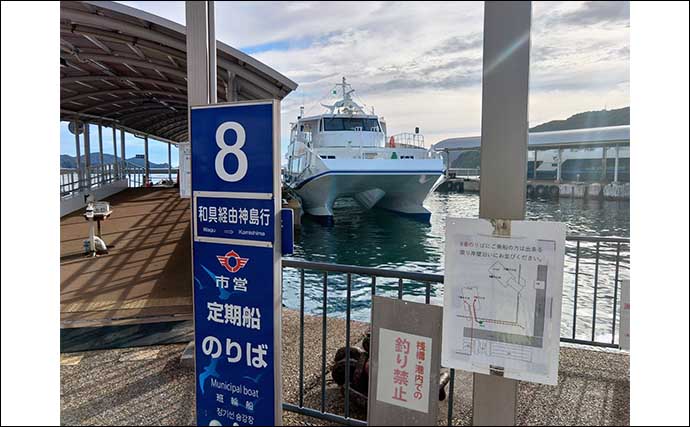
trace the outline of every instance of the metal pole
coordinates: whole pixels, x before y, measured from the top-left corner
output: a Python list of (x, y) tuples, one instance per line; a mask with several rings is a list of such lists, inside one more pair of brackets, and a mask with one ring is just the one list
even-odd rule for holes
[(172, 175), (171, 156), (171, 143), (168, 143), (168, 180), (171, 184), (172, 180)]
[(535, 148), (534, 152), (533, 169), (533, 179), (536, 180), (537, 178), (537, 151)]
[(112, 127), (112, 132), (113, 154), (113, 165), (115, 169), (116, 176), (119, 178), (119, 172), (120, 168), (118, 166), (117, 146), (116, 129), (114, 125)]
[(619, 158), (619, 145), (615, 145), (615, 153), (614, 172), (614, 183), (618, 183), (618, 178)]
[[(186, 27), (187, 90), (188, 105), (202, 105), (217, 101), (216, 54), (215, 25), (214, 6), (212, 1), (185, 1)], [(190, 112), (188, 108), (188, 140), (191, 148), (192, 140), (190, 122)], [(192, 261), (194, 258), (193, 237), (189, 237), (192, 248)], [(193, 212), (190, 216), (190, 222), (193, 226)], [(187, 345), (194, 346), (194, 340)], [(182, 160), (178, 167), (182, 169)], [(183, 191), (182, 184), (179, 192)], [(178, 169), (178, 181), (180, 171)], [(278, 406), (283, 402), (277, 402)], [(193, 281), (191, 285), (194, 290)], [(282, 419), (278, 416), (278, 420)]]
[(563, 149), (559, 147), (558, 151), (557, 168), (557, 182), (560, 183), (562, 179), (562, 157)]
[(123, 177), (124, 178), (126, 174), (127, 167), (126, 162), (125, 141), (125, 131), (124, 129), (120, 129), (120, 144), (121, 158)]
[(98, 176), (99, 182), (102, 182), (104, 173), (104, 161), (103, 152), (102, 129), (102, 125), (100, 122), (98, 125), (98, 132), (99, 154), (99, 178)]
[(149, 182), (149, 154), (148, 135), (145, 135), (144, 138), (144, 186), (146, 186)]
[(207, 37), (208, 51), (207, 49), (208, 57), (208, 84), (209, 102), (213, 104), (217, 103), (217, 67), (215, 26), (215, 8), (214, 1), (207, 1), (207, 20), (208, 32)]
[(604, 145), (604, 147), (602, 147), (602, 162), (601, 181), (604, 182), (606, 181), (607, 171), (607, 159), (606, 154), (607, 149)]
[(91, 189), (91, 172), (90, 167), (91, 169), (90, 155), (91, 151), (90, 150), (90, 127), (88, 123), (84, 123), (84, 147), (85, 155), (86, 183), (87, 189)]
[(227, 97), (228, 101), (238, 101), (237, 86), (236, 84), (235, 73), (228, 71), (228, 86)]
[(209, 103), (210, 97), (209, 61), (208, 26), (208, 13), (207, 2), (186, 1), (187, 59), (187, 67), (188, 105), (201, 105)]
[[(78, 181), (77, 190), (81, 190), (83, 176), (82, 172), (81, 157), (81, 152), (79, 136), (79, 131), (78, 133), (79, 126), (79, 122), (76, 120), (74, 120), (75, 138), (76, 157), (77, 177)], [(73, 192), (74, 188), (71, 189)]]
[[(480, 218), (521, 220), (525, 217), (526, 167), (528, 132), (528, 114), (531, 2), (523, 1), (518, 2), (486, 1), (484, 16), (484, 31), (482, 97), (481, 166), (480, 197)], [(473, 374), (473, 425), (515, 425), (517, 404), (517, 381), (498, 376), (479, 374)]]

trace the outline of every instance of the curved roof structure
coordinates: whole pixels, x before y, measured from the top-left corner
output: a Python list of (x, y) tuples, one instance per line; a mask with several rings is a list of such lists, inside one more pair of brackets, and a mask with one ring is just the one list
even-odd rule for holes
[[(570, 148), (574, 148), (586, 146), (597, 146), (621, 144), (622, 145), (629, 144), (630, 140), (630, 126), (628, 125), (596, 128), (580, 129), (532, 133), (529, 134), (528, 147), (532, 149)], [(475, 150), (480, 148), (481, 142), (481, 136), (451, 138), (440, 141), (433, 146), (433, 150), (440, 151), (447, 149), (452, 150)]]
[[(80, 120), (114, 125), (136, 133), (145, 134), (161, 140), (174, 143), (187, 141), (187, 102), (186, 29), (182, 25), (133, 8), (112, 2), (83, 1), (79, 2), (61, 2), (60, 30), (61, 96), (61, 120)], [(297, 87), (296, 83), (257, 60), (217, 40), (217, 71), (218, 103), (233, 100), (282, 99)]]

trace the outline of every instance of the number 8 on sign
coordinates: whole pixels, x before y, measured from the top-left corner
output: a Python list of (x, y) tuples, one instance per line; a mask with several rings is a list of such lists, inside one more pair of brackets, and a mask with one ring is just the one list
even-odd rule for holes
[[(216, 132), (216, 142), (220, 150), (217, 154), (215, 160), (215, 169), (218, 176), (223, 180), (229, 182), (237, 182), (244, 178), (246, 174), (248, 166), (246, 154), (240, 149), (245, 145), (246, 135), (244, 128), (238, 123), (233, 121), (223, 123), (219, 126)], [(237, 170), (231, 174), (227, 172), (224, 166), (225, 157), (229, 154), (234, 155), (238, 160)], [(236, 134), (236, 142), (232, 145), (226, 145), (224, 135), (229, 130), (234, 130)]]

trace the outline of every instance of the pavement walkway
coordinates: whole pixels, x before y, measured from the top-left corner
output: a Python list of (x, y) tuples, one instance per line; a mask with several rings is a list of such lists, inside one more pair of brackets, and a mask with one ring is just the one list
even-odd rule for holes
[[(164, 345), (66, 353), (61, 353), (61, 423), (67, 425), (195, 425), (193, 369), (181, 366), (179, 359), (186, 344)], [(561, 348), (559, 384), (554, 387), (521, 382), (519, 386), (518, 425), (629, 425), (629, 353), (568, 346)], [(283, 310), (283, 379), (284, 401), (292, 403), (299, 403), (299, 313), (289, 310)], [(305, 406), (319, 409), (321, 402), (321, 317), (305, 316)], [(454, 425), (471, 425), (472, 374), (458, 371), (455, 380), (452, 421)], [(345, 324), (343, 319), (329, 318), (327, 325), (327, 367), (331, 362), (336, 349), (344, 344)], [(325, 409), (336, 414), (343, 414), (343, 395), (327, 373)], [(332, 423), (284, 411), (283, 420), (285, 425), (328, 425)], [(357, 345), (367, 330), (368, 325), (352, 321), (352, 342)], [(441, 402), (439, 424), (447, 424), (447, 402)], [(351, 417), (366, 419), (364, 408), (352, 407)]]

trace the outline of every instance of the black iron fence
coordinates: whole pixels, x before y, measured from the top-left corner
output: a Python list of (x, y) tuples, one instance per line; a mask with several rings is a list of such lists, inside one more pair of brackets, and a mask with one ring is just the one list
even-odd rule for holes
[[(283, 259), (283, 269), (298, 269), (300, 284), (299, 314), (300, 318), (299, 355), (299, 395), (297, 403), (282, 403), (285, 410), (334, 422), (351, 425), (367, 425), (366, 421), (351, 417), (349, 369), (350, 364), (351, 334), (352, 291), (353, 276), (360, 280), (368, 277), (370, 290), (366, 291), (372, 296), (377, 294), (377, 278), (397, 281), (397, 299), (404, 299), (406, 294), (417, 296), (424, 294), (424, 303), (431, 304), (432, 286), (443, 284), (443, 275), (307, 261)], [(620, 314), (617, 308), (623, 271), (626, 275), (629, 268), (629, 248), (630, 242), (629, 238), (605, 237), (568, 236), (566, 248), (566, 267), (564, 283), (561, 342), (602, 347), (618, 348), (616, 337), (617, 324)], [(329, 278), (337, 275), (345, 277), (345, 304), (344, 308), (345, 331), (345, 373), (343, 414), (336, 414), (326, 410), (327, 395), (326, 390), (328, 366), (327, 357)], [(317, 286), (321, 295), (321, 323), (320, 404), (318, 408), (305, 407), (305, 292), (307, 288)], [(450, 368), (449, 375), (447, 400), (448, 408), (448, 425), (452, 425), (455, 370)], [(319, 283), (305, 281), (305, 273), (321, 275)], [(572, 287), (572, 297), (566, 293)], [(606, 333), (597, 335), (602, 329), (606, 329)], [(362, 297), (360, 285), (358, 298)], [(391, 291), (388, 284), (385, 291)]]

